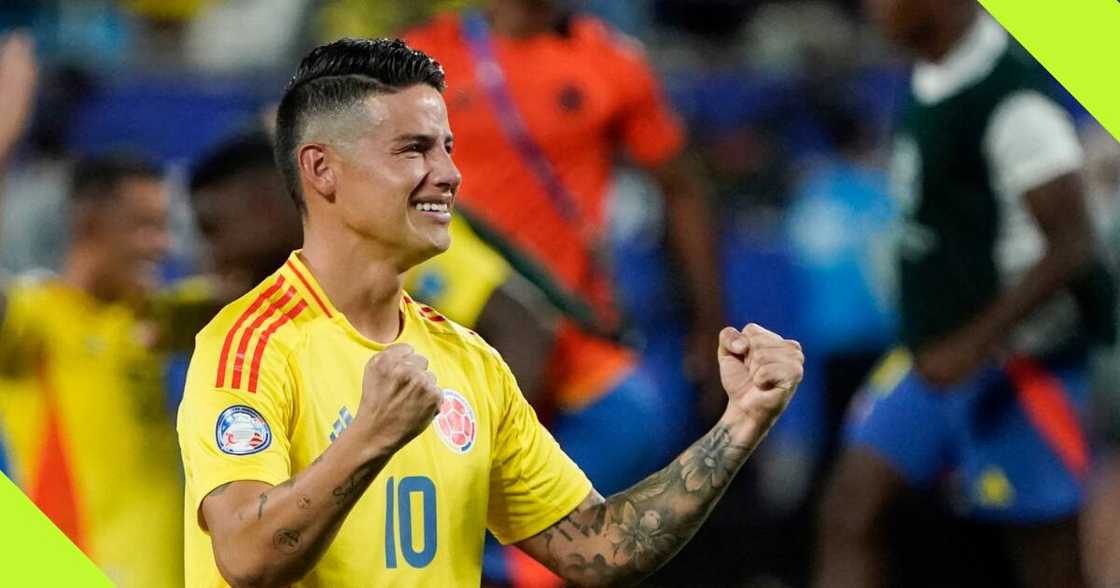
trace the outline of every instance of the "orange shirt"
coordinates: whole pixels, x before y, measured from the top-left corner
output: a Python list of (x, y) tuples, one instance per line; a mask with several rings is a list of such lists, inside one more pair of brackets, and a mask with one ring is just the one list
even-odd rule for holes
[[(532, 138), (539, 145), (580, 212), (577, 222), (562, 217), (539, 180), (504, 132), (486, 89), (476, 80), (475, 63), (458, 15), (444, 15), (405, 36), (409, 44), (439, 59), (446, 71), (448, 90), (446, 96), (451, 126), (456, 136), (455, 160), (465, 178), (458, 201), (553, 272), (559, 282), (603, 310), (613, 305), (607, 278), (594, 258), (597, 239), (605, 232), (606, 196), (613, 166), (620, 152), (642, 166), (656, 166), (679, 154), (685, 141), (682, 125), (661, 96), (660, 87), (645, 60), (640, 47), (595, 19), (579, 15), (570, 20), (566, 34), (551, 33), (518, 40), (492, 35), (495, 57), (502, 68), (508, 90)], [(588, 403), (614, 385), (633, 360), (631, 353), (612, 343), (596, 339), (567, 325), (561, 330), (551, 370), (561, 406), (572, 408)]]
[[(685, 138), (680, 123), (662, 98), (659, 87), (638, 46), (591, 17), (572, 17), (567, 35), (543, 34), (521, 40), (492, 35), (496, 58), (503, 70), (509, 91), (533, 139), (540, 146), (576, 204), (585, 223), (594, 229), (603, 229), (606, 194), (616, 156), (622, 151), (639, 164), (651, 166), (665, 162), (680, 152)], [(476, 81), (474, 61), (458, 16), (444, 16), (406, 36), (409, 43), (439, 60), (446, 70), (448, 89), (446, 96), (451, 126), (456, 136), (455, 160), (465, 178), (459, 201), (550, 268), (564, 285), (597, 303), (608, 302), (595, 289), (596, 271), (591, 258), (594, 245), (574, 224), (559, 215), (538, 178), (531, 172), (502, 130), (486, 90)]]

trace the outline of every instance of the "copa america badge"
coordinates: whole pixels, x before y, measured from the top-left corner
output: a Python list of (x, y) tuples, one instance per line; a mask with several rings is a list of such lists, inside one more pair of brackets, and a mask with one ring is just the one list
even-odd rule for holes
[(267, 448), (271, 442), (271, 431), (265, 419), (255, 409), (242, 405), (236, 405), (227, 408), (218, 416), (216, 428), (216, 439), (219, 449), (224, 453), (241, 456), (255, 454)]
[(434, 422), (439, 436), (448, 448), (458, 454), (465, 454), (472, 448), (476, 439), (476, 431), (477, 420), (473, 409), (467, 399), (458, 393), (449, 389), (443, 389), (444, 397), (440, 407), (440, 411)]

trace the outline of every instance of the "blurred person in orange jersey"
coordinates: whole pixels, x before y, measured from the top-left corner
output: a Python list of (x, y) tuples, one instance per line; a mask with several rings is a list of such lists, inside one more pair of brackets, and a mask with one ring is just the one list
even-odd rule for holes
[[(120, 586), (175, 586), (181, 584), (181, 497), (174, 431), (163, 407), (160, 361), (149, 349), (153, 338), (140, 317), (143, 303), (156, 286), (158, 264), (170, 245), (167, 224), (168, 202), (160, 169), (146, 162), (126, 157), (106, 157), (79, 162), (76, 167), (68, 205), (71, 238), (61, 274), (17, 278), (6, 282), (0, 296), (0, 421), (10, 452), (10, 474), (40, 509)], [(0, 153), (10, 154), (30, 111), (37, 68), (30, 40), (18, 34), (6, 38), (0, 48), (0, 90), (9, 101), (0, 110)]]
[[(685, 131), (666, 101), (638, 43), (591, 17), (571, 13), (563, 2), (544, 0), (492, 0), (484, 10), (442, 15), (405, 35), (409, 43), (441, 60), (447, 71), (449, 117), (461, 142), (455, 158), (468, 179), (461, 193), (461, 207), (523, 255), (544, 267), (561, 287), (589, 302), (604, 326), (618, 323), (605, 259), (607, 194), (614, 165), (622, 155), (650, 173), (666, 199), (667, 234), (692, 311), (686, 359), (690, 371), (716, 406), (720, 395), (710, 364), (703, 361), (722, 320), (722, 300), (714, 237), (718, 233), (695, 164), (685, 151)], [(673, 402), (664, 401), (652, 375), (640, 368), (632, 350), (562, 319), (558, 325), (544, 380), (550, 388), (536, 397), (554, 406), (556, 416), (550, 427), (566, 451), (605, 491), (619, 490), (648, 472), (682, 438), (681, 424)], [(501, 565), (487, 565), (487, 578), (516, 580), (523, 568), (516, 560), (505, 574)], [(605, 415), (621, 413), (650, 415), (638, 421), (644, 433), (624, 426)], [(604, 445), (618, 451), (603, 453)]]
[[(607, 189), (614, 163), (623, 154), (653, 175), (666, 197), (670, 245), (681, 265), (693, 312), (689, 359), (705, 358), (716, 326), (722, 323), (722, 304), (714, 243), (715, 225), (692, 159), (685, 154), (685, 131), (661, 95), (660, 88), (638, 45), (592, 17), (570, 14), (561, 3), (545, 0), (494, 0), (486, 11), (444, 15), (406, 34), (407, 41), (441, 59), (448, 73), (448, 113), (459, 134), (468, 139), (458, 161), (470, 180), (462, 194), (462, 206), (545, 266), (564, 287), (588, 300), (607, 323), (613, 320), (614, 303), (603, 258)], [(587, 336), (568, 324), (561, 326), (553, 366), (557, 378), (556, 395), (561, 410), (577, 409), (594, 401), (633, 370), (632, 354), (619, 346)]]

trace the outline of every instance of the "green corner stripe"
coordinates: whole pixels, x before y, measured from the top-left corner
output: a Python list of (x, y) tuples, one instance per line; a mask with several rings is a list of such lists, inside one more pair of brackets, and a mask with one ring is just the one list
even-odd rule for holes
[(1067, 0), (1060, 2), (1049, 0), (980, 0), (981, 4), (1076, 98), (1096, 120), (1115, 137), (1120, 138), (1120, 90), (1115, 79), (1116, 58), (1120, 53), (1120, 3), (1116, 0)]
[(0, 586), (17, 586), (112, 587), (112, 583), (8, 478), (0, 473), (0, 527), (4, 532), (0, 533)]

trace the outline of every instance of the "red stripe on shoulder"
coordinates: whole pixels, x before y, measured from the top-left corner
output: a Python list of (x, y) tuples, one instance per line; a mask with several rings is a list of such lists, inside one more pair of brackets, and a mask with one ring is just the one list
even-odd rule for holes
[(252, 334), (277, 311), (287, 304), (296, 293), (294, 286), (289, 286), (282, 297), (272, 302), (264, 312), (258, 315), (256, 319), (243, 332), (235, 356), (235, 361), (232, 372), (232, 388), (240, 388), (242, 374), (244, 370), (245, 356)]
[(287, 322), (296, 318), (307, 306), (306, 302), (300, 298), (298, 303), (278, 318), (263, 332), (258, 340), (254, 353), (253, 359), (251, 363), (250, 373), (247, 390), (251, 393), (257, 392), (257, 384), (259, 377), (259, 370), (263, 355), (271, 335)]
[(279, 276), (275, 282), (268, 288), (264, 291), (243, 311), (227, 334), (224, 341), (221, 352), (216, 380), (216, 387), (220, 387), (224, 386), (225, 380), (225, 373), (228, 361), (229, 352), (236, 333), (249, 316), (256, 312), (264, 302), (283, 286), (285, 280), (283, 276)]
[(305, 287), (328, 318), (332, 318), (332, 314), (314, 289), (308, 281), (291, 260), (289, 259), (286, 263), (288, 267), (292, 270)]

